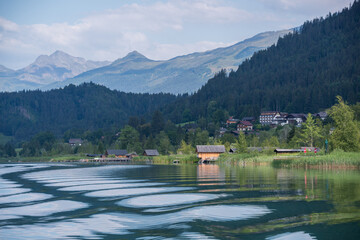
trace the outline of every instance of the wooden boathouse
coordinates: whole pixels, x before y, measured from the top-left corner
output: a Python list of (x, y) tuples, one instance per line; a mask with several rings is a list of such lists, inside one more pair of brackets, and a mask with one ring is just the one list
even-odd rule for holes
[(217, 160), (221, 153), (223, 153), (226, 151), (224, 145), (197, 145), (196, 147), (197, 157), (201, 159), (200, 160), (202, 163), (206, 161), (213, 161)]

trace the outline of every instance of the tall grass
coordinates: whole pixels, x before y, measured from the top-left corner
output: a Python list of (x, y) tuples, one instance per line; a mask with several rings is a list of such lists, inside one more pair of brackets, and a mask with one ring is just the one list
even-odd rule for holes
[(360, 168), (360, 152), (345, 152), (341, 150), (335, 150), (329, 154), (317, 154), (319, 155), (313, 153), (304, 155), (304, 154), (299, 155), (293, 158), (286, 159), (282, 159), (274, 160), (273, 166), (284, 167), (308, 167), (331, 168)]
[(226, 154), (221, 154), (219, 159), (218, 160), (219, 163), (232, 164), (270, 164), (273, 160), (274, 154), (271, 155), (267, 153), (264, 153), (253, 152), (249, 153), (244, 153), (232, 154), (224, 153)]
[(171, 164), (175, 162), (173, 161), (178, 161), (179, 164), (193, 164), (198, 162), (199, 160), (196, 155), (197, 154), (191, 154), (185, 155), (187, 154), (181, 155), (182, 154), (179, 154), (175, 155), (164, 155), (153, 157), (153, 163), (158, 164)]

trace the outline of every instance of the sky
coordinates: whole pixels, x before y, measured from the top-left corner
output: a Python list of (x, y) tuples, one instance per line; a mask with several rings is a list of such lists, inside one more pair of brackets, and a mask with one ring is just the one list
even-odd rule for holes
[(262, 32), (281, 30), (297, 27), (309, 20), (339, 11), (351, 4), (354, 0), (179, 0), (136, 0), (132, 1), (108, 0), (0, 0), (0, 65), (16, 70), (25, 67), (33, 62), (40, 55), (49, 55), (59, 49), (73, 56), (80, 57), (91, 60), (106, 60), (113, 61), (124, 56), (128, 53), (135, 50), (154, 60), (166, 60), (181, 55), (209, 50), (220, 47), (228, 46), (244, 40)]

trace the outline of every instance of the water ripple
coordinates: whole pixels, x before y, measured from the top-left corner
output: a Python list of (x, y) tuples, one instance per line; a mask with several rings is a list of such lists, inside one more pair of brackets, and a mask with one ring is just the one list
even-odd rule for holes
[(183, 204), (187, 204), (197, 202), (202, 202), (215, 199), (226, 195), (207, 194), (195, 193), (178, 193), (176, 194), (163, 194), (144, 196), (136, 197), (123, 200), (116, 203), (119, 205), (129, 207), (145, 208), (150, 207), (159, 207), (179, 205)]
[(164, 192), (172, 192), (179, 191), (192, 190), (195, 188), (187, 187), (166, 187), (168, 188), (162, 187), (159, 187), (155, 188), (130, 188), (118, 189), (106, 190), (90, 192), (85, 194), (85, 196), (92, 197), (122, 197), (135, 195), (148, 194)]
[(85, 208), (89, 206), (89, 204), (85, 203), (68, 200), (58, 200), (54, 201), (36, 204), (18, 207), (4, 208), (0, 209), (0, 219), (12, 219), (19, 218), (23, 216), (30, 216), (34, 217), (45, 216), (50, 215), (56, 213), (76, 210), (78, 209)]
[[(19, 236), (36, 236), (36, 239), (45, 239), (54, 238), (59, 239), (77, 236), (90, 239), (98, 238), (100, 234), (110, 234), (123, 235), (131, 233), (132, 230), (159, 229), (176, 224), (190, 222), (197, 220), (218, 221), (226, 221), (245, 220), (251, 218), (256, 218), (272, 212), (266, 206), (246, 205), (217, 205), (213, 206), (196, 207), (191, 209), (184, 210), (174, 213), (162, 214), (153, 216), (148, 215), (112, 213), (106, 214), (97, 214), (87, 218), (80, 218), (52, 223), (17, 226), (8, 226), (0, 229), (0, 235), (8, 239), (15, 234)], [(203, 236), (196, 234), (193, 236)], [(18, 239), (26, 239), (21, 237)]]

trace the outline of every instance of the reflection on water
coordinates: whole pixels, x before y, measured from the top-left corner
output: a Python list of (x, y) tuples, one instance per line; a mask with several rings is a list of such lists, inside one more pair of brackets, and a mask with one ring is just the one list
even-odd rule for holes
[(222, 184), (225, 179), (225, 173), (221, 171), (220, 167), (218, 165), (210, 164), (202, 164), (197, 166), (197, 177), (199, 184), (204, 186), (207, 185)]
[(45, 216), (60, 212), (72, 211), (80, 208), (84, 208), (88, 206), (88, 204), (84, 203), (66, 200), (59, 200), (55, 201), (51, 201), (43, 203), (36, 204), (18, 207), (4, 208), (0, 209), (0, 215), (4, 219), (8, 219), (15, 218), (19, 218), (19, 216)]
[[(11, 203), (31, 202), (43, 200), (48, 199), (52, 197), (53, 196), (49, 194), (39, 193), (26, 193), (22, 194), (16, 194), (0, 198), (0, 204)], [(1, 212), (1, 208), (0, 210)]]
[(271, 167), (249, 167), (241, 168), (212, 165), (188, 166), (88, 165), (24, 164), (6, 164), (0, 166), (0, 239), (100, 239), (104, 238), (127, 239), (296, 239), (334, 239), (338, 238), (347, 239), (360, 239), (359, 225), (360, 221), (360, 175), (358, 171), (309, 171), (289, 169), (275, 169)]
[(140, 188), (128, 188), (122, 189), (108, 190), (96, 191), (84, 194), (86, 195), (84, 196), (93, 197), (121, 197), (137, 195), (146, 194), (156, 193), (165, 192), (170, 192), (179, 191), (190, 190), (193, 188), (183, 187), (172, 187), (166, 188), (162, 187), (152, 188), (142, 188), (138, 187)]
[(221, 196), (212, 194), (185, 193), (179, 193), (175, 194), (171, 194), (151, 195), (131, 198), (120, 201), (118, 204), (119, 205), (130, 207), (138, 207), (142, 208), (153, 207), (160, 207), (178, 205), (183, 204), (187, 204), (197, 202), (201, 202), (215, 199)]
[(302, 232), (286, 233), (285, 233), (273, 236), (266, 238), (268, 240), (285, 240), (289, 239), (304, 240), (311, 240), (316, 239), (309, 234), (301, 231)]

